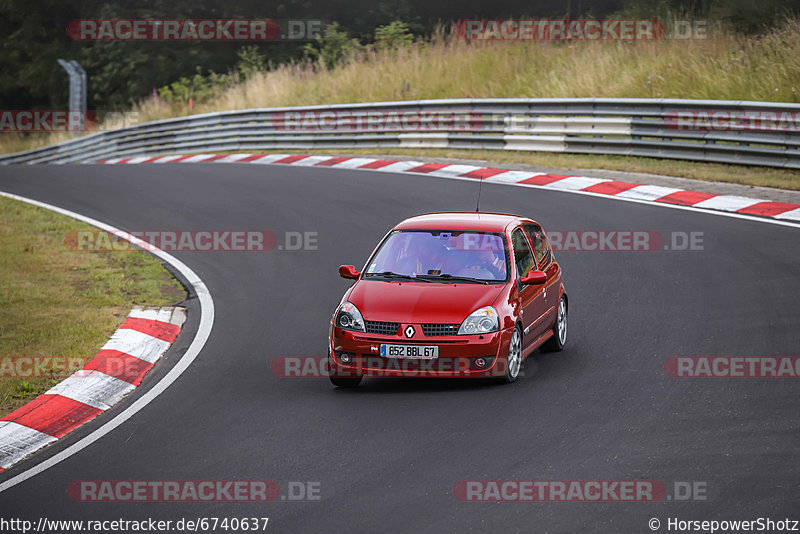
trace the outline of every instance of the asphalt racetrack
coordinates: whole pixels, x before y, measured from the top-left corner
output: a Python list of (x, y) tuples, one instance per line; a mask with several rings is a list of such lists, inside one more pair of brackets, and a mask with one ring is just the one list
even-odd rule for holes
[[(558, 252), (570, 301), (569, 345), (563, 353), (535, 354), (525, 362), (523, 378), (508, 386), (458, 379), (366, 379), (356, 391), (336, 390), (326, 378), (280, 378), (271, 372), (270, 361), (281, 356), (324, 356), (331, 314), (349, 283), (336, 274), (340, 263), (361, 266), (384, 233), (403, 218), (424, 212), (474, 209), (478, 183), (414, 175), (268, 165), (181, 164), (12, 166), (0, 167), (0, 189), (69, 209), (126, 230), (272, 230), (281, 239), (285, 232), (318, 232), (318, 250), (255, 252), (173, 252), (205, 281), (215, 302), (216, 317), (210, 338), (199, 356), (177, 381), (130, 420), (79, 453), (0, 494), (1, 515), (29, 519), (171, 519), (207, 517), (269, 517), (271, 532), (647, 532), (650, 518), (688, 520), (800, 519), (799, 379), (675, 378), (667, 375), (663, 363), (672, 356), (799, 356), (800, 340), (800, 236), (799, 229), (710, 214), (553, 191), (484, 183), (481, 210), (523, 214), (538, 220), (546, 230), (701, 232), (702, 250), (630, 252)], [(318, 482), (321, 499), (262, 503), (89, 503), (70, 500), (65, 489), (75, 480), (275, 480), (283, 487), (290, 481)], [(676, 483), (700, 483), (704, 499), (665, 498), (658, 502), (464, 502), (453, 496), (456, 483), (470, 480), (654, 480), (663, 482), (671, 498)], [(198, 320), (190, 304), (188, 325), (164, 360), (133, 395), (86, 426), (1, 475), (8, 480), (97, 428), (153, 385), (190, 342)]]

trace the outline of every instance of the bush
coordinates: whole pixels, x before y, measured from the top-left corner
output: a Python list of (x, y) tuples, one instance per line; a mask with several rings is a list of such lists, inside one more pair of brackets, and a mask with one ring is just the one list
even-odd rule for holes
[(265, 70), (266, 66), (265, 56), (259, 52), (258, 46), (253, 45), (241, 47), (237, 52), (239, 60), (236, 69), (241, 78), (245, 80), (249, 78), (255, 73)]
[(218, 75), (212, 71), (208, 76), (204, 76), (200, 67), (197, 67), (197, 72), (191, 78), (187, 77), (182, 77), (177, 81), (171, 83), (158, 89), (159, 96), (168, 102), (185, 102), (191, 99), (199, 99), (208, 97), (217, 94), (219, 86), (228, 81), (228, 76), (224, 75)]
[(393, 49), (403, 47), (413, 42), (413, 36), (406, 23), (399, 21), (395, 21), (387, 25), (376, 28), (375, 33), (375, 41), (374, 45), (376, 49)]
[(304, 47), (304, 51), (307, 57), (321, 60), (326, 69), (332, 69), (337, 65), (348, 59), (357, 51), (360, 46), (358, 40), (350, 38), (346, 31), (339, 30), (339, 25), (336, 21), (326, 26), (323, 36), (318, 36), (316, 46), (308, 44)]

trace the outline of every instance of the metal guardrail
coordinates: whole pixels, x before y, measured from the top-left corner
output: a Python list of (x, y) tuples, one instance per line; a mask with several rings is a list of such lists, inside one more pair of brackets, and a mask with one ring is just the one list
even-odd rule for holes
[[(428, 100), (240, 110), (168, 119), (92, 134), (47, 147), (1, 156), (0, 163), (76, 163), (111, 159), (174, 154), (293, 149), (307, 150), (336, 148), (417, 147), (516, 150), (636, 156), (800, 169), (800, 104), (706, 100), (571, 98), (567, 99), (472, 99)], [(731, 117), (739, 120), (731, 127)]]

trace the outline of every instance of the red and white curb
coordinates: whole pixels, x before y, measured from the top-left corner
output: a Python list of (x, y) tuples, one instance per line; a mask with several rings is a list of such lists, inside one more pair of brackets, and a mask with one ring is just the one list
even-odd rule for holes
[(204, 154), (200, 155), (176, 155), (156, 157), (143, 156), (128, 158), (117, 158), (96, 162), (105, 164), (176, 163), (234, 163), (279, 164), (379, 171), (423, 174), (450, 178), (475, 179), (514, 185), (524, 185), (564, 191), (580, 192), (611, 196), (622, 199), (675, 205), (777, 219), (792, 222), (800, 222), (800, 204), (778, 202), (740, 196), (696, 192), (667, 187), (623, 182), (609, 179), (518, 171), (458, 164), (389, 160), (360, 157), (339, 157), (327, 155), (251, 154), (216, 155)]
[(140, 384), (145, 376), (177, 337), (186, 318), (184, 309), (171, 307), (157, 308), (135, 307), (124, 322), (95, 356), (84, 367), (29, 403), (0, 419), (0, 472), (50, 443), (64, 436), (109, 408)]

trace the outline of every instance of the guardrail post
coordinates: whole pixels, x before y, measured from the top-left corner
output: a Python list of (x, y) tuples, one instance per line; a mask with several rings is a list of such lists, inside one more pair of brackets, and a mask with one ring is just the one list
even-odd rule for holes
[[(70, 84), (69, 104), (70, 114), (78, 112), (79, 122), (78, 131), (82, 131), (86, 128), (87, 93), (87, 77), (85, 71), (78, 62), (74, 60), (66, 61), (62, 59), (57, 59), (58, 63), (62, 66), (69, 76)], [(77, 135), (73, 130), (72, 135)]]

